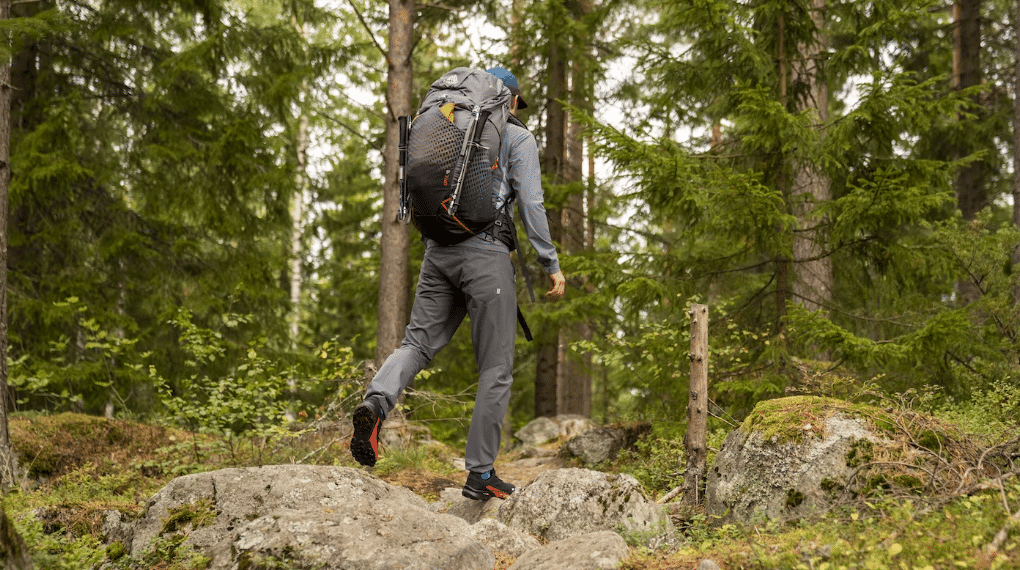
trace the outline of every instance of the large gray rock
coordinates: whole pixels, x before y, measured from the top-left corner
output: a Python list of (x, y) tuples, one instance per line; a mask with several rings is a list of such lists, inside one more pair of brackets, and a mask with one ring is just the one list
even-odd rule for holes
[(560, 432), (559, 424), (553, 419), (546, 417), (539, 417), (527, 424), (513, 435), (526, 445), (539, 445), (557, 439)]
[(568, 439), (581, 435), (596, 428), (596, 424), (586, 417), (582, 415), (572, 414), (559, 414), (555, 419), (559, 426), (559, 436)]
[(661, 506), (646, 498), (637, 481), (629, 475), (608, 474), (584, 469), (568, 468), (547, 471), (538, 476), (533, 483), (517, 491), (500, 507), (497, 518), (511, 528), (552, 541), (605, 530), (620, 530), (637, 541), (659, 545), (664, 537), (671, 537), (675, 529)]
[(490, 518), (486, 518), (470, 526), (468, 532), (477, 540), (488, 547), (493, 552), (501, 552), (516, 558), (528, 552), (542, 547), (537, 539), (524, 533), (511, 529), (497, 520)]
[(525, 445), (540, 445), (561, 438), (573, 438), (598, 427), (590, 419), (582, 415), (570, 414), (561, 414), (554, 418), (540, 417), (528, 423), (513, 435)]
[(871, 428), (866, 420), (847, 412), (845, 403), (817, 398), (796, 397), (760, 403), (748, 422), (728, 435), (708, 474), (706, 488), (706, 510), (708, 515), (720, 521), (758, 522), (764, 519), (791, 520), (827, 509), (833, 488), (841, 489), (856, 468), (855, 456), (862, 450), (891, 443)]
[(101, 530), (104, 540), (108, 544), (118, 542), (127, 545), (131, 543), (132, 537), (133, 527), (129, 520), (119, 510), (107, 510), (104, 514), (104, 521)]
[(455, 516), (472, 525), (486, 518), (494, 518), (503, 501), (499, 500), (477, 501), (462, 496), (462, 488), (445, 488), (440, 494), (440, 499), (430, 505), (434, 512)]
[(588, 431), (570, 439), (567, 443), (567, 448), (569, 452), (583, 461), (586, 465), (594, 465), (613, 460), (624, 446), (626, 434), (623, 430), (605, 427)]
[(153, 497), (135, 528), (130, 554), (139, 558), (153, 538), (187, 531), (186, 545), (211, 558), (209, 570), (230, 570), (258, 561), (264, 567), (285, 562), (290, 567), (313, 567), (319, 569), (371, 570), (448, 568), (490, 570), (496, 561), (490, 550), (466, 533), (466, 523), (456, 517), (432, 512), (425, 501), (406, 489), (395, 487), (361, 471), (345, 467), (282, 465), (257, 468), (229, 469), (177, 478)]
[(629, 553), (628, 546), (622, 537), (610, 530), (596, 533), (580, 535), (549, 543), (543, 547), (520, 556), (510, 568), (510, 570), (592, 570), (615, 569)]

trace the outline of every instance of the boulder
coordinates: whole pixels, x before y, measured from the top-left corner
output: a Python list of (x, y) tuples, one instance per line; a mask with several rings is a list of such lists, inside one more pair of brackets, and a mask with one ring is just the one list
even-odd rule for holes
[(537, 539), (524, 533), (511, 529), (497, 520), (490, 518), (486, 518), (470, 526), (468, 532), (477, 540), (488, 547), (491, 551), (504, 553), (517, 558), (530, 551), (540, 548), (541, 545)]
[(126, 516), (118, 510), (108, 510), (104, 512), (101, 532), (105, 543), (109, 544), (117, 542), (127, 545), (131, 543), (133, 529), (132, 524)]
[(533, 483), (517, 491), (500, 507), (497, 518), (512, 529), (553, 541), (604, 530), (619, 530), (640, 542), (659, 545), (664, 537), (671, 537), (674, 531), (672, 523), (660, 505), (646, 498), (637, 481), (629, 475), (608, 474), (579, 468), (548, 470), (537, 477)]
[(407, 489), (395, 487), (357, 469), (325, 466), (278, 465), (255, 468), (227, 469), (177, 478), (153, 497), (135, 527), (130, 552), (133, 557), (140, 557), (155, 537), (186, 536), (183, 544), (210, 558), (209, 570), (225, 570), (248, 566), (267, 567), (312, 567), (324, 570), (338, 569), (367, 570), (452, 568), (490, 570), (496, 561), (489, 549), (466, 533), (466, 523), (458, 518), (433, 512), (425, 501)]
[(708, 515), (720, 521), (757, 522), (763, 519), (790, 520), (827, 509), (833, 490), (842, 490), (861, 461), (857, 459), (864, 449), (895, 445), (870, 424), (868, 418), (880, 417), (881, 410), (861, 411), (842, 401), (800, 396), (761, 402), (743, 424), (727, 436), (708, 474), (706, 488), (706, 510)]
[(513, 435), (526, 446), (540, 445), (561, 438), (572, 438), (596, 428), (595, 424), (586, 416), (571, 414), (561, 414), (554, 418), (540, 417), (530, 422)]
[(444, 489), (440, 494), (440, 499), (430, 505), (434, 512), (455, 516), (465, 521), (469, 524), (474, 524), (486, 518), (494, 518), (502, 502), (498, 500), (478, 501), (463, 497), (461, 487)]
[(550, 543), (543, 547), (523, 554), (510, 566), (510, 570), (592, 570), (615, 569), (630, 552), (624, 539), (614, 532), (603, 531), (595, 533), (579, 535)]
[(574, 437), (567, 442), (567, 450), (587, 465), (595, 465), (615, 459), (617, 455), (624, 445), (627, 433), (619, 429), (605, 427), (591, 430)]
[(539, 417), (529, 423), (515, 433), (514, 436), (526, 445), (539, 445), (559, 438), (559, 424), (553, 419), (546, 417)]
[(587, 417), (582, 415), (570, 414), (559, 414), (555, 419), (559, 426), (560, 431), (558, 436), (569, 439), (578, 436), (596, 428), (596, 424)]

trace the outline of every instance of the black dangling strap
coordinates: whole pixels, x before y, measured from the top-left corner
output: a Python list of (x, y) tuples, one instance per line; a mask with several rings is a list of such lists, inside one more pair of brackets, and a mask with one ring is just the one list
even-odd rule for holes
[(517, 317), (520, 324), (525, 337), (528, 342), (533, 341), (533, 336), (522, 312), (518, 304), (517, 311)]

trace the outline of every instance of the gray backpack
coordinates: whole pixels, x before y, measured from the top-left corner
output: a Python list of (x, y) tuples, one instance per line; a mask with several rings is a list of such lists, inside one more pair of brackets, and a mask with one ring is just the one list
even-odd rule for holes
[(459, 67), (445, 74), (432, 84), (412, 121), (400, 116), (401, 220), (412, 222), (422, 235), (442, 245), (453, 245), (481, 232), (493, 232), (493, 226), (504, 225), (503, 208), (495, 205), (504, 173), (497, 161), (508, 118), (511, 94), (500, 79), (480, 69)]

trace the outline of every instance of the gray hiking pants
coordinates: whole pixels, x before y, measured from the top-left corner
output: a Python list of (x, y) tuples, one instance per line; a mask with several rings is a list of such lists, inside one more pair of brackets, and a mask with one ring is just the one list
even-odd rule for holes
[(388, 357), (368, 387), (365, 400), (371, 399), (386, 415), (392, 410), (399, 394), (450, 340), (465, 316), (469, 315), (479, 381), (465, 452), (466, 467), (471, 472), (485, 472), (492, 468), (500, 445), (501, 427), (510, 397), (516, 328), (517, 307), (513, 265), (508, 253), (489, 251), (465, 246), (433, 247), (426, 249), (409, 323), (400, 347)]

